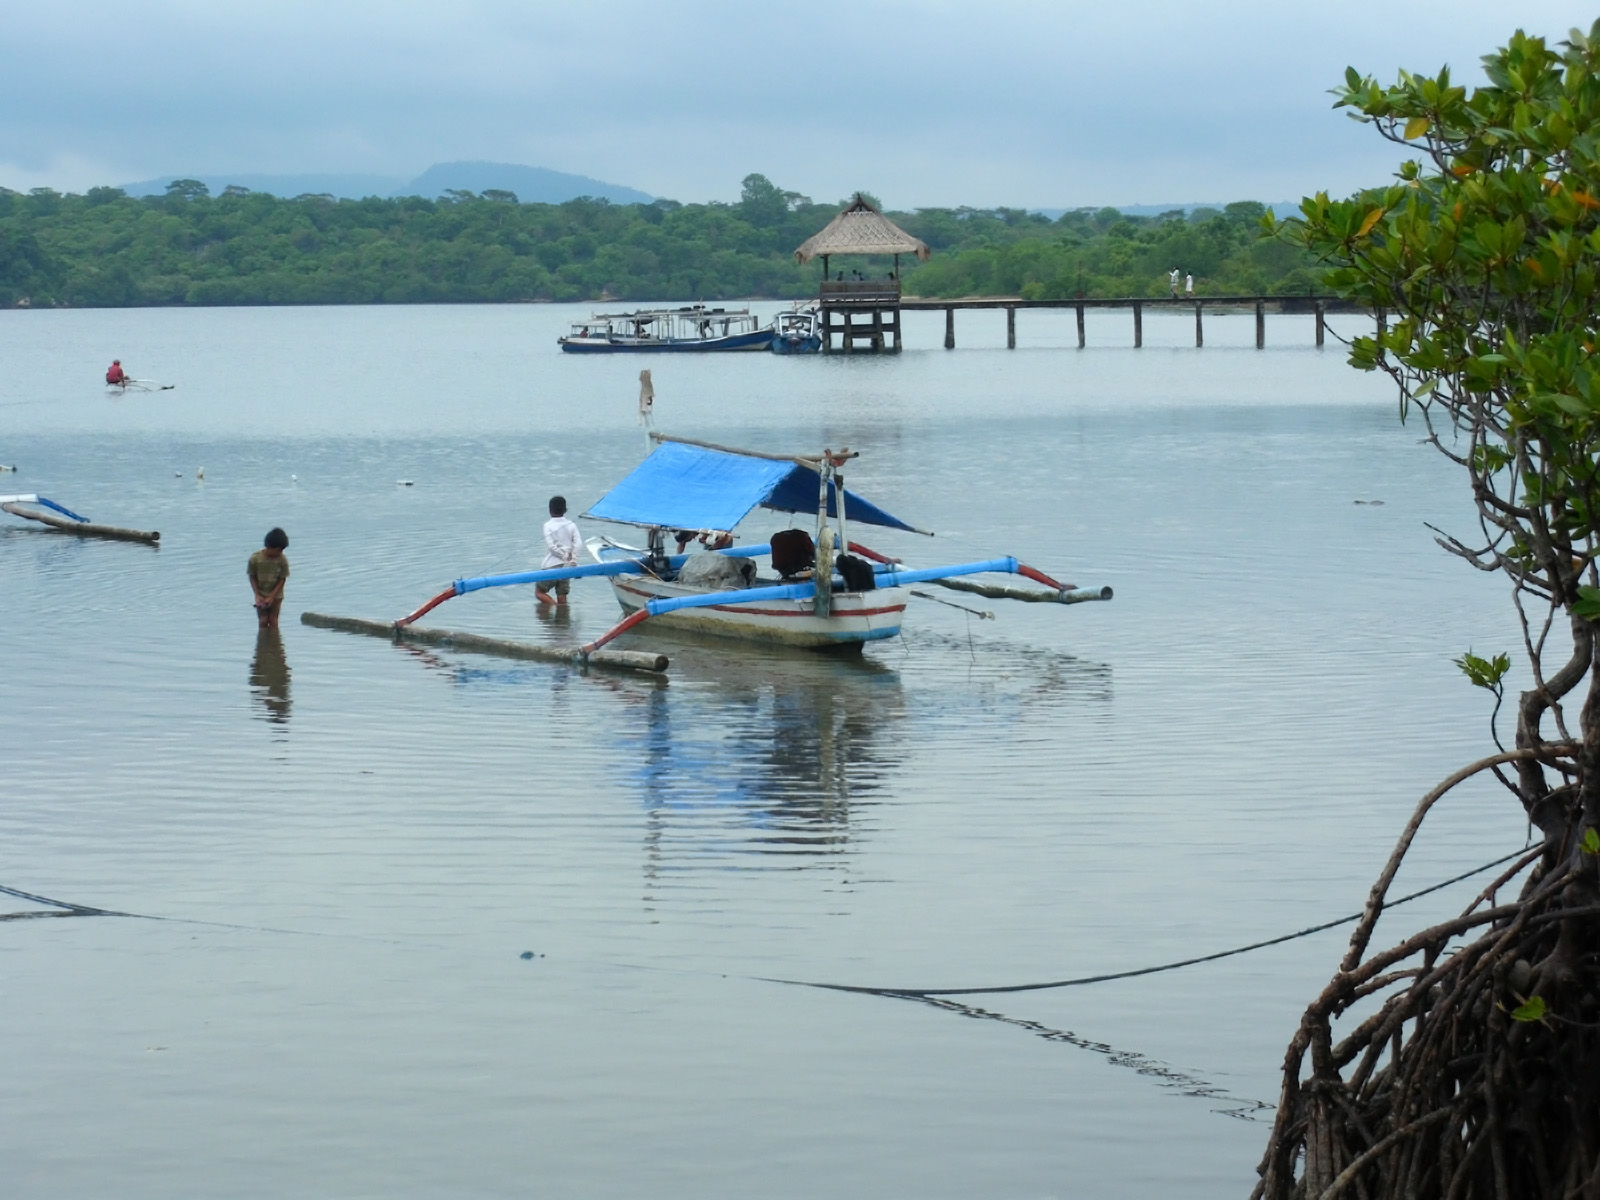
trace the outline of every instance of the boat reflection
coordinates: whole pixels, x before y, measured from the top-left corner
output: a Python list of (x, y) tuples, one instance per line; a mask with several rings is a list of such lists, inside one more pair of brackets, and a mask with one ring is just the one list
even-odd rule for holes
[(276, 725), (287, 725), (291, 710), (290, 681), (291, 672), (287, 662), (281, 631), (277, 629), (260, 629), (251, 666), (249, 681), (253, 701), (262, 709), (255, 716)]
[(747, 865), (750, 854), (767, 857), (767, 866), (841, 865), (863, 806), (888, 785), (899, 763), (897, 728), (908, 711), (900, 673), (869, 658), (830, 659), (808, 652), (740, 645), (738, 654), (729, 654), (724, 639), (706, 638), (701, 648), (693, 634), (674, 634), (672, 688), (651, 695), (619, 749), (623, 761), (639, 763), (633, 774), (646, 810), (645, 871), (648, 887), (664, 874)]
[(585, 721), (605, 748), (605, 786), (633, 791), (645, 814), (644, 846), (647, 904), (660, 886), (718, 871), (825, 868), (848, 887), (864, 819), (880, 796), (890, 798), (919, 745), (1055, 727), (1063, 709), (1087, 707), (1110, 716), (1113, 672), (1108, 665), (1006, 642), (922, 631), (902, 651), (838, 657), (666, 628), (619, 641), (668, 651), (672, 664), (668, 676), (584, 671), (570, 667), (512, 663), (398, 643), (395, 649), (464, 688), (530, 688), (560, 699), (562, 718)]

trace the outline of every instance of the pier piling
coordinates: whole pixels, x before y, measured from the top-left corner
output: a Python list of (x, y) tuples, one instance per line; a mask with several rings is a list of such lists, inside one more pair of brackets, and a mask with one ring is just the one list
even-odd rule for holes
[(1202, 302), (1196, 299), (1194, 307), (1195, 319), (1195, 344), (1197, 348), (1203, 347)]
[(1140, 302), (1136, 301), (1132, 305), (1133, 313), (1133, 342), (1134, 348), (1142, 348), (1142, 315), (1143, 307)]
[(1264, 301), (1257, 299), (1255, 305), (1255, 317), (1256, 349), (1263, 349), (1265, 344), (1265, 316)]
[(1315, 344), (1318, 349), (1323, 348), (1325, 339), (1325, 307), (1322, 301), (1317, 301), (1315, 308)]
[(1016, 310), (1014, 306), (1006, 306), (1006, 315), (1007, 349), (1016, 349)]
[(1085, 305), (1080, 301), (1076, 306), (1076, 324), (1078, 348), (1082, 349), (1086, 346), (1085, 325)]
[(953, 350), (955, 346), (954, 307), (945, 307), (945, 326), (944, 349)]

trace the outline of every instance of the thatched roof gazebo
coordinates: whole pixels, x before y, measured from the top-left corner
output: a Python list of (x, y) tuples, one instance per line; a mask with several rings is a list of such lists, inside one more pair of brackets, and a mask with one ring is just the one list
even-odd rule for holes
[(818, 257), (822, 258), (824, 278), (827, 274), (829, 257), (836, 254), (894, 255), (897, 276), (899, 254), (913, 254), (922, 262), (931, 256), (927, 245), (899, 228), (861, 194), (857, 193), (852, 201), (825, 228), (802, 244), (794, 253), (797, 263), (804, 264)]

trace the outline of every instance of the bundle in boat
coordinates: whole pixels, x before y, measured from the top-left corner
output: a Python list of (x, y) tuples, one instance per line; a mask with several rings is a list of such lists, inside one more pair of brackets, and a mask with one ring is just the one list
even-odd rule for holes
[(476, 634), (382, 621), (334, 616), (312, 612), (302, 612), (302, 623), (311, 626), (384, 638), (388, 640), (441, 646), (453, 649), (515, 658), (655, 673), (664, 672), (670, 663), (666, 655), (652, 652), (602, 649), (585, 654), (581, 648), (563, 648), (489, 637)]
[(0, 495), (0, 511), (41, 523), (59, 531), (81, 537), (95, 537), (116, 540), (135, 541), (153, 545), (159, 542), (161, 533), (97, 524), (53, 501), (35, 494)]

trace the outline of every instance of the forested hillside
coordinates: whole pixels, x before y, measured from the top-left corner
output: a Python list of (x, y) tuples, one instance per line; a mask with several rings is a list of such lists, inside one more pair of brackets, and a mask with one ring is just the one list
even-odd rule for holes
[[(65, 195), (44, 188), (21, 194), (0, 189), (0, 304), (43, 306), (208, 305), (789, 298), (815, 294), (819, 268), (794, 264), (792, 250), (834, 217), (839, 205), (819, 204), (752, 174), (737, 203), (617, 205), (585, 198), (557, 205), (521, 203), (509, 192), (351, 201), (311, 195), (288, 199), (232, 188), (215, 197), (195, 181), (176, 181), (159, 197), (132, 198), (112, 187)], [(1131, 218), (1111, 209), (1071, 211), (1055, 221), (1019, 210), (929, 209), (889, 215), (933, 250), (930, 263), (902, 263), (907, 293), (930, 296), (1019, 295), (1029, 298), (1160, 294), (1173, 267), (1193, 274), (1202, 293), (1307, 292), (1317, 274), (1302, 251), (1257, 236), (1262, 205), (1244, 201), (1216, 209)], [(833, 265), (883, 275), (889, 263), (863, 260)]]

